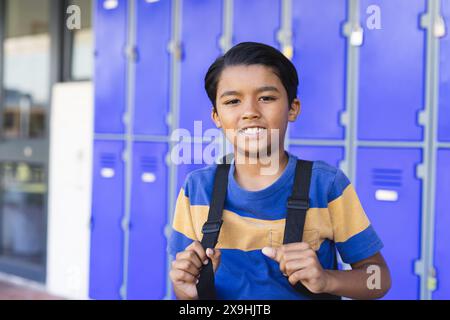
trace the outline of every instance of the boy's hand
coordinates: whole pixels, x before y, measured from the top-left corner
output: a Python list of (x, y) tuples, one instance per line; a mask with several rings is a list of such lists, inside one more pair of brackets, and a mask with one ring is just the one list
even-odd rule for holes
[(212, 249), (208, 248), (205, 252), (200, 242), (194, 240), (184, 251), (180, 252), (176, 255), (176, 259), (172, 263), (172, 267), (169, 275), (173, 284), (175, 293), (178, 299), (198, 299), (198, 294), (196, 286), (202, 266), (208, 263), (208, 257), (210, 258), (213, 264), (213, 270), (216, 271), (220, 263), (221, 252), (217, 249)]
[(289, 282), (294, 285), (299, 281), (309, 290), (313, 293), (321, 293), (325, 292), (329, 281), (327, 272), (322, 267), (315, 252), (307, 242), (299, 242), (283, 245), (277, 248), (271, 247), (266, 247), (262, 249), (263, 254), (273, 259), (279, 263), (280, 269), (283, 274), (288, 277)]

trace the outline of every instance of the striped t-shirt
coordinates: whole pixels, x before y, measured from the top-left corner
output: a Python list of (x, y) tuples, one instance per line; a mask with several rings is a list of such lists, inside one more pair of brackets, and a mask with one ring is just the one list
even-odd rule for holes
[[(221, 248), (221, 262), (215, 276), (216, 290), (218, 299), (305, 299), (290, 284), (280, 271), (278, 263), (263, 254), (260, 249), (267, 246), (279, 247), (283, 242), (287, 198), (291, 196), (297, 158), (288, 152), (289, 158), (288, 163), (282, 174), (273, 184), (259, 191), (249, 191), (242, 188), (234, 178), (234, 161), (231, 165), (229, 173), (227, 193), (223, 214), (223, 223), (216, 248)], [(354, 263), (375, 254), (384, 246), (369, 221), (363, 209), (353, 186), (342, 171), (322, 161), (315, 161), (313, 165), (310, 190), (310, 208), (307, 212), (302, 241), (308, 242), (315, 251), (323, 268), (332, 269), (337, 259), (336, 248), (345, 263)], [(183, 186), (179, 193), (173, 220), (173, 229), (168, 245), (169, 254), (173, 256), (182, 251), (194, 240), (202, 241), (201, 229), (207, 218), (216, 168), (215, 164), (192, 172), (187, 176)]]

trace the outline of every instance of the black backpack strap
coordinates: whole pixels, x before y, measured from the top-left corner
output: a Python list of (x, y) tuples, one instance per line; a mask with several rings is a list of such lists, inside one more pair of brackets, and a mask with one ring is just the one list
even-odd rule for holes
[[(207, 221), (205, 223), (202, 228), (203, 237), (202, 238), (201, 243), (204, 250), (215, 247), (217, 243), (222, 223), (222, 214), (226, 197), (226, 193), (228, 184), (228, 175), (230, 167), (230, 164), (224, 156), (223, 163), (217, 165), (214, 179), (214, 183)], [(211, 300), (216, 299), (214, 272), (211, 260), (209, 259), (208, 264), (202, 267), (200, 274), (199, 281), (196, 287), (198, 292), (199, 299), (204, 300)]]
[[(309, 194), (313, 162), (304, 160), (298, 160), (296, 165), (295, 176), (292, 193), (287, 202), (287, 212), (283, 244), (298, 242), (301, 242), (303, 238), (304, 225), (305, 223), (307, 210), (309, 209)], [(311, 292), (299, 281), (294, 287), (298, 292), (312, 299), (319, 300), (336, 300), (341, 298), (330, 294), (315, 294)]]

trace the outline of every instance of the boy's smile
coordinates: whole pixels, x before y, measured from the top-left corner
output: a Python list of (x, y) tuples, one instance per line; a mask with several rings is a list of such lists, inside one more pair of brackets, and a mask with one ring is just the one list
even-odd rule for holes
[(274, 152), (284, 151), (284, 140), (288, 121), (295, 121), (300, 109), (300, 103), (298, 99), (294, 99), (289, 108), (287, 93), (281, 81), (272, 68), (258, 64), (256, 65), (245, 65), (229, 66), (224, 69), (218, 82), (216, 104), (217, 113), (213, 111), (212, 118), (216, 126), (223, 129), (228, 140), (234, 145), (234, 149), (248, 157), (258, 157), (262, 155), (269, 155)]

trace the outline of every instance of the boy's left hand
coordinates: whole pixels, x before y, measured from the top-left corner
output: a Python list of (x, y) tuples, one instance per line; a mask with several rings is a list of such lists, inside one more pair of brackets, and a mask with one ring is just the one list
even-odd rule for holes
[(264, 247), (262, 250), (263, 254), (273, 259), (279, 263), (280, 269), (283, 274), (288, 277), (289, 282), (294, 285), (299, 281), (309, 290), (313, 293), (321, 293), (326, 292), (329, 280), (329, 275), (322, 267), (315, 252), (307, 242), (298, 242), (283, 245), (277, 248), (271, 247)]

